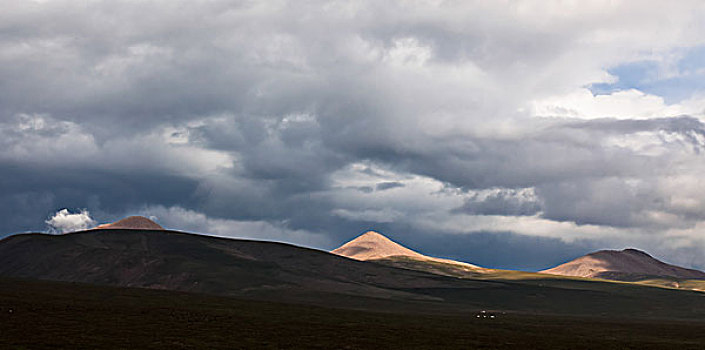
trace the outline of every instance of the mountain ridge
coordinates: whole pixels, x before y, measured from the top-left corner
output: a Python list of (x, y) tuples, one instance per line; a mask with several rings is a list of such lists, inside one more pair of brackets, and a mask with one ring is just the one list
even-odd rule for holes
[[(434, 260), (413, 260), (412, 266), (405, 262), (398, 267), (384, 261), (392, 257), (360, 261), (323, 251), (283, 243), (208, 236), (168, 230), (95, 229), (60, 235), (32, 233), (10, 236), (0, 241), (0, 277), (58, 281), (167, 290), (346, 308), (374, 310), (409, 310), (415, 312), (458, 312), (466, 314), (482, 310), (511, 310), (522, 312), (595, 315), (617, 312), (622, 315), (640, 315), (647, 318), (664, 309), (677, 310), (678, 317), (691, 317), (693, 303), (703, 303), (700, 293), (594, 280), (590, 281), (536, 274), (526, 277), (521, 274), (478, 273), (472, 278), (472, 269), (461, 270), (463, 265), (441, 264)], [(441, 265), (444, 269), (434, 270), (428, 267)]]

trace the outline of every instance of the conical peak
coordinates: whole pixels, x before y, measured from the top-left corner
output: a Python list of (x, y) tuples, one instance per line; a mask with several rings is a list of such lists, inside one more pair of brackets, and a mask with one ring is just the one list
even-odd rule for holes
[(380, 233), (375, 231), (367, 231), (353, 240), (353, 241), (358, 240), (377, 240), (388, 241), (394, 243), (392, 240)]
[(361, 236), (379, 236), (387, 238), (386, 237), (380, 233), (376, 231), (371, 230), (362, 234)]
[(335, 254), (358, 260), (373, 260), (396, 256), (401, 256), (423, 261), (441, 262), (441, 263), (458, 265), (464, 268), (481, 269), (478, 266), (462, 262), (451, 260), (426, 256), (405, 247), (400, 244), (393, 241), (379, 232), (373, 231), (368, 231), (364, 233), (331, 252)]
[(399, 249), (405, 251), (413, 252), (413, 251), (392, 240), (386, 236), (376, 231), (368, 231), (347, 243), (349, 244), (363, 244), (368, 245), (372, 244), (376, 248), (381, 248), (385, 247), (395, 249)]
[(95, 229), (128, 229), (151, 230), (164, 230), (164, 228), (155, 222), (146, 217), (140, 216), (130, 216), (113, 223), (99, 225)]
[(364, 260), (377, 259), (392, 256), (403, 256), (422, 257), (424, 256), (393, 241), (380, 233), (373, 231), (368, 231), (346, 243), (340, 247), (332, 251), (333, 253), (359, 260)]

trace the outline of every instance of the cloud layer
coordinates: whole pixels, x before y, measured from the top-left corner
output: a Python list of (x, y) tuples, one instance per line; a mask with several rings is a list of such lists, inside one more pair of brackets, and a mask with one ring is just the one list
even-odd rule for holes
[[(135, 213), (158, 216), (167, 227), (224, 235), (281, 240), (328, 249), (367, 229), (378, 229), (404, 242), (422, 242), (425, 254), (448, 255), (478, 264), (540, 269), (591, 249), (637, 246), (669, 261), (704, 268), (705, 193), (698, 181), (703, 170), (705, 92), (695, 83), (687, 93), (660, 95), (659, 83), (696, 80), (705, 68), (694, 58), (705, 43), (704, 6), (699, 2), (658, 3), (596, 2), (463, 2), (270, 2), (102, 1), (83, 3), (59, 0), (10, 4), (0, 14), (0, 213), (0, 233), (42, 229), (44, 218), (62, 208), (88, 208), (101, 223)], [(506, 246), (522, 247), (500, 257), (478, 251), (500, 251)]]

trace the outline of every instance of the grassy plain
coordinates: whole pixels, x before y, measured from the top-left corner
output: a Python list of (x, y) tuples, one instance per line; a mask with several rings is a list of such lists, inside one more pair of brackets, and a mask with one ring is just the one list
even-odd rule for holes
[(497, 319), (477, 319), (474, 313), (426, 314), (400, 308), (391, 312), (358, 311), (167, 291), (0, 278), (0, 348), (17, 349), (204, 349), (243, 349), (247, 348), (282, 349), (310, 348), (317, 349), (429, 349), (433, 348), (522, 349), (702, 349), (705, 344), (705, 323), (694, 320), (651, 319), (637, 319), (621, 316), (593, 316), (573, 317), (497, 311)]

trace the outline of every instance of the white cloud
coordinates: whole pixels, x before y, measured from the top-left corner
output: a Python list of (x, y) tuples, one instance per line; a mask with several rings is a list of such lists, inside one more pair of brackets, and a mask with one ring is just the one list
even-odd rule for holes
[(73, 232), (87, 229), (95, 225), (95, 221), (91, 217), (89, 211), (85, 209), (80, 210), (78, 213), (72, 213), (67, 209), (61, 209), (51, 217), (45, 221), (50, 227), (50, 232), (62, 233)]
[(395, 39), (392, 48), (390, 48), (383, 59), (393, 66), (415, 66), (419, 67), (425, 65), (432, 55), (432, 51), (430, 47), (422, 45), (416, 38), (411, 37)]
[(636, 89), (622, 90), (606, 94), (595, 95), (586, 88), (582, 88), (565, 95), (551, 97), (540, 100), (533, 101), (531, 111), (534, 116), (591, 119), (607, 118), (626, 119), (642, 119), (672, 117), (682, 115), (690, 115), (697, 116), (702, 115), (704, 106), (702, 97), (697, 97), (674, 104), (667, 104), (662, 97), (645, 93)]

